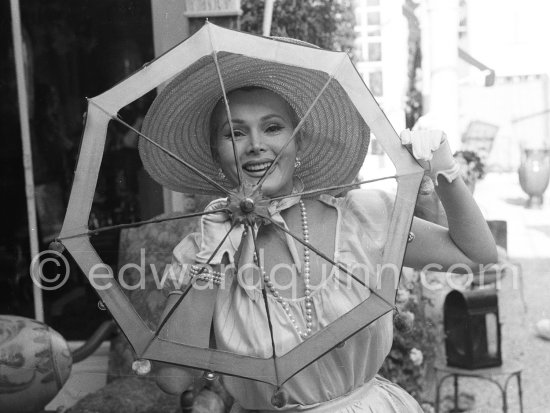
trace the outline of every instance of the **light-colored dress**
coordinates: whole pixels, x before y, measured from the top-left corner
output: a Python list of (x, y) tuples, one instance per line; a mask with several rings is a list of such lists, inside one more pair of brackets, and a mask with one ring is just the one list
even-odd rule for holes
[[(261, 411), (274, 411), (327, 413), (392, 412), (401, 413), (422, 412), (421, 408), (411, 396), (398, 386), (376, 375), (391, 348), (393, 337), (392, 311), (348, 339), (344, 345), (331, 351), (290, 379), (282, 388), (288, 396), (288, 403), (282, 408), (275, 408), (270, 401), (276, 387), (268, 384), (236, 377), (224, 377), (224, 385), (238, 403), (231, 412)], [(377, 265), (381, 264), (383, 249), (386, 243), (389, 221), (393, 200), (381, 191), (353, 190), (341, 199), (322, 194), (320, 200), (338, 212), (335, 240), (334, 260), (343, 266), (358, 262), (374, 274)], [(264, 302), (261, 291), (242, 284), (246, 281), (236, 278), (228, 286), (219, 290), (214, 313), (214, 330), (218, 349), (262, 357), (272, 357), (272, 348)], [(350, 283), (347, 274), (335, 270), (312, 294), (316, 328), (322, 328), (369, 297), (369, 290), (355, 282)], [(269, 294), (270, 314), (275, 340), (276, 355), (284, 354), (302, 341), (281, 305)], [(192, 249), (198, 250), (199, 238), (195, 233), (175, 249), (176, 258), (181, 262), (192, 255)], [(305, 326), (305, 298), (286, 299), (299, 326)]]

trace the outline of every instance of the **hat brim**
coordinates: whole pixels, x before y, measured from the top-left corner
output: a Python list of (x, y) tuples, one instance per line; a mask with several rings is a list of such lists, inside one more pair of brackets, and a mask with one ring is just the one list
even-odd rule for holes
[[(338, 81), (321, 71), (225, 52), (218, 52), (217, 59), (226, 93), (240, 88), (253, 86), (268, 89), (278, 94), (288, 102), (300, 119), (310, 110), (301, 129), (302, 145), (301, 168), (295, 172), (302, 180), (306, 190), (322, 188), (349, 183), (356, 177), (367, 153), (369, 141), (369, 128)], [(209, 131), (212, 111), (223, 95), (215, 62), (211, 54), (199, 59), (169, 82), (153, 102), (143, 122), (142, 133), (219, 183), (218, 168), (211, 154)], [(140, 139), (139, 150), (145, 169), (160, 184), (174, 191), (189, 193), (220, 194), (219, 190), (166, 152), (144, 139)], [(228, 189), (235, 185), (223, 180), (222, 185)]]

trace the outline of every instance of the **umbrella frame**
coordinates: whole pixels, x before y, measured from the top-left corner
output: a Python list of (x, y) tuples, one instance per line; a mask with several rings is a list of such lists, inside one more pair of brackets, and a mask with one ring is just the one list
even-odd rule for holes
[(83, 140), (66, 216), (60, 236), (65, 246), (88, 278), (93, 277), (94, 287), (133, 347), (138, 357), (253, 379), (279, 386), (301, 370), (335, 347), (344, 340), (393, 309), (397, 284), (390, 269), (383, 269), (381, 276), (381, 287), (365, 301), (285, 354), (267, 359), (236, 354), (224, 351), (195, 347), (162, 339), (142, 320), (118, 284), (111, 269), (104, 265), (87, 237), (81, 235), (88, 232), (88, 220), (103, 154), (108, 124), (119, 110), (175, 76), (195, 61), (214, 52), (223, 51), (315, 70), (323, 70), (340, 83), (396, 167), (397, 195), (391, 215), (387, 246), (384, 250), (383, 261), (401, 267), (417, 194), (424, 171), (409, 153), (400, 143), (398, 136), (346, 54), (301, 46), (226, 29), (207, 23), (201, 30), (109, 90), (89, 101)]

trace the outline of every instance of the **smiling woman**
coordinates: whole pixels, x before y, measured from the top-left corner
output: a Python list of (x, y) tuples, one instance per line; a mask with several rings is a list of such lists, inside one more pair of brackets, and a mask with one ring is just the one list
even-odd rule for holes
[[(418, 160), (431, 161), (427, 168), (449, 217), (449, 229), (414, 218), (412, 224), (414, 235), (402, 256), (410, 223), (402, 216), (394, 220), (400, 198), (374, 189), (349, 190), (363, 163), (370, 140), (369, 117), (359, 111), (338, 77), (339, 65), (328, 72), (221, 50), (199, 58), (171, 79), (152, 104), (143, 122), (140, 151), (146, 170), (161, 184), (175, 191), (224, 195), (210, 203), (201, 215), (200, 230), (185, 237), (173, 250), (173, 262), (164, 273), (170, 282), (166, 310), (156, 331), (160, 341), (185, 347), (186, 352), (169, 354), (168, 364), (160, 364), (157, 381), (164, 390), (178, 394), (190, 385), (198, 371), (177, 366), (195, 366), (199, 357), (192, 359), (191, 350), (204, 349), (211, 361), (217, 353), (239, 357), (232, 365), (222, 358), (206, 367), (224, 375), (223, 383), (236, 401), (232, 411), (275, 411), (323, 413), (342, 411), (398, 413), (422, 411), (418, 403), (402, 389), (376, 375), (391, 347), (392, 331), (393, 287), (386, 297), (377, 287), (394, 283), (380, 268), (392, 264), (399, 272), (402, 264), (420, 268), (434, 262), (447, 269), (458, 262), (471, 267), (494, 260), (492, 238), (479, 211), (462, 180), (443, 131), (406, 131), (401, 138)], [(294, 40), (255, 39), (270, 59), (287, 49), (303, 56), (322, 52), (306, 44), (288, 45)], [(383, 139), (418, 168), (389, 127)], [(354, 330), (336, 329), (345, 317), (370, 320)], [(242, 361), (269, 361), (274, 370), (262, 370)], [(367, 110), (378, 113), (375, 101)], [(338, 55), (323, 54), (323, 62)], [(352, 94), (368, 100), (371, 94)], [(419, 182), (422, 171), (415, 172)]]
[(227, 95), (231, 116), (231, 123), (228, 119), (225, 107), (221, 101), (216, 105), (211, 120), (211, 134), (210, 139), (214, 159), (219, 163), (222, 170), (236, 187), (238, 183), (238, 164), (242, 167), (244, 181), (254, 186), (269, 169), (280, 152), (280, 159), (270, 172), (262, 187), (263, 195), (271, 197), (290, 194), (293, 188), (293, 178), (295, 166), (299, 161), (300, 143), (290, 139), (297, 123), (293, 120), (297, 117), (287, 102), (276, 93), (260, 88), (246, 88), (233, 91)]

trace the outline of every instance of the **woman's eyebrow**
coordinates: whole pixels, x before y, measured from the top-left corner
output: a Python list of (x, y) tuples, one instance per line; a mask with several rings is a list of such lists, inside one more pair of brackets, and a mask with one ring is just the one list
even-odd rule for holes
[[(268, 114), (261, 117), (260, 120), (262, 122), (275, 118), (279, 119), (284, 122), (290, 122), (290, 119), (288, 119), (278, 114), (274, 113), (272, 114)], [(246, 121), (242, 119), (234, 118), (230, 120), (234, 125), (237, 124), (246, 124)], [(227, 120), (222, 123), (220, 130), (229, 126), (229, 121)]]
[[(234, 124), (244, 124), (245, 122), (244, 120), (238, 119), (231, 119), (231, 123)], [(230, 123), (229, 120), (227, 120), (223, 122), (220, 128), (221, 129), (226, 128), (224, 127), (229, 126)]]
[(261, 121), (265, 121), (273, 118), (277, 118), (285, 122), (288, 122), (289, 120), (282, 116), (274, 113), (275, 114), (269, 114), (264, 116), (260, 118)]

